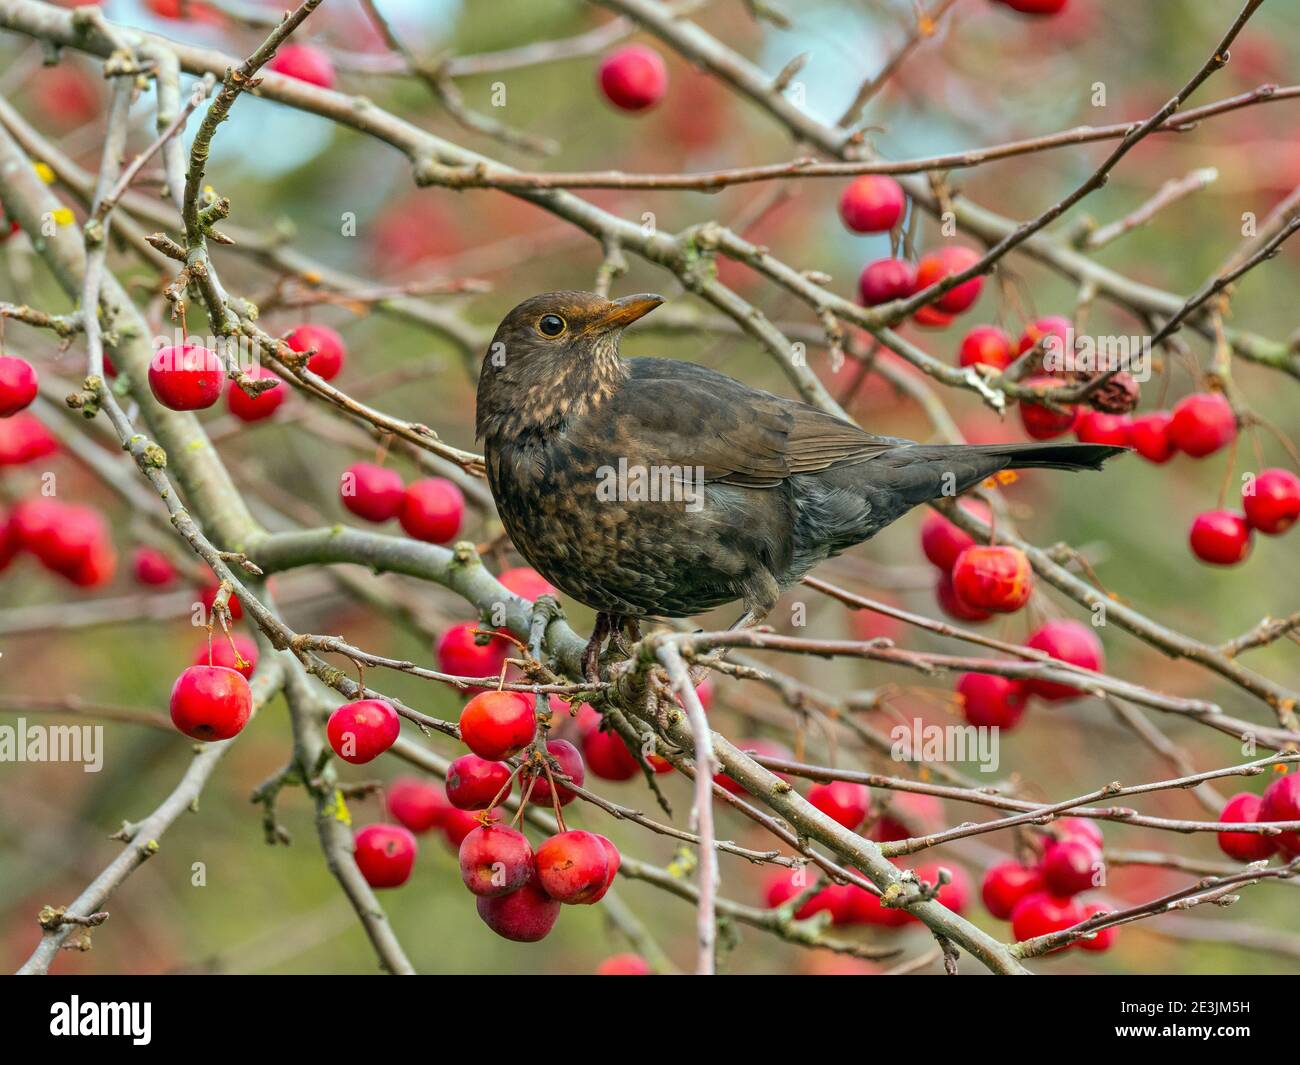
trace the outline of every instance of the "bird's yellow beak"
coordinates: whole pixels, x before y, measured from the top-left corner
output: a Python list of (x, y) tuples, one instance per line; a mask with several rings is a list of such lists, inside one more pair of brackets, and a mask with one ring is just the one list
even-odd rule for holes
[(624, 297), (612, 302), (612, 307), (607, 313), (593, 320), (586, 331), (602, 333), (625, 327), (649, 313), (664, 302), (663, 296), (646, 293)]

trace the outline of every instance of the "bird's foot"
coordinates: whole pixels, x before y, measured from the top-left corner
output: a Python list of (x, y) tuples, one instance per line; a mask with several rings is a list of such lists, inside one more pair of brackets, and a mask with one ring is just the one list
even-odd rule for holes
[(623, 616), (614, 627), (612, 638), (619, 651), (626, 657), (631, 657), (633, 647), (641, 638), (641, 632), (638, 618), (631, 616)]
[(609, 615), (600, 611), (597, 615), (592, 634), (584, 650), (581, 661), (584, 678), (589, 682), (596, 683), (600, 681), (599, 662), (600, 654), (606, 638), (612, 629), (611, 619)]
[(597, 640), (594, 636), (587, 644), (582, 657), (582, 671), (585, 680), (592, 683), (599, 683), (599, 657), (603, 640)]

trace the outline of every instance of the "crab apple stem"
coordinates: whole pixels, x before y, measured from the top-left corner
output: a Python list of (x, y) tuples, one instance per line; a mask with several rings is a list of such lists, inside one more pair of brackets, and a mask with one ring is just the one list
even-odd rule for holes
[(501, 802), (511, 789), (515, 780), (522, 768), (522, 764), (513, 768), (507, 780), (502, 786), (488, 805), (488, 811), (491, 812)]
[(558, 793), (558, 788), (553, 774), (548, 764), (543, 760), (542, 765), (548, 781), (554, 813), (561, 832), (568, 832), (563, 815)]
[(523, 817), (529, 802), (537, 780), (536, 775), (530, 775), (527, 788), (522, 796), (519, 808), (511, 822), (512, 825), (519, 825)]

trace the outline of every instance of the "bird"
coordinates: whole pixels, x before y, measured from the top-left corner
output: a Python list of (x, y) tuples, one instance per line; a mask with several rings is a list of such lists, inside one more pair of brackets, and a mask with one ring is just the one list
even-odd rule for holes
[(938, 445), (873, 434), (816, 406), (770, 393), (691, 361), (620, 355), (621, 332), (665, 301), (649, 292), (613, 299), (585, 291), (557, 291), (526, 298), (504, 316), (483, 359), (477, 390), (476, 437), (483, 442), (487, 480), (505, 530), (524, 559), (560, 592), (596, 611), (596, 623), (582, 660), (585, 674), (595, 679), (606, 638), (638, 633), (640, 620), (687, 618), (738, 600), (745, 607), (737, 626), (760, 624), (783, 592), (823, 561), (870, 538), (921, 503), (962, 493), (1004, 469), (1098, 470), (1107, 459), (1128, 449), (1119, 446), (1065, 443)]

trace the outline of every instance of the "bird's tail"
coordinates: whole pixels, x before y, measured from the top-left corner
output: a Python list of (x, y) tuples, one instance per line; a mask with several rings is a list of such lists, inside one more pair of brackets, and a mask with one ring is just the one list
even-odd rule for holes
[(1077, 443), (1022, 443), (1012, 444), (977, 445), (966, 450), (1005, 461), (1001, 469), (1044, 468), (1064, 470), (1100, 470), (1106, 460), (1131, 449), (1119, 446)]
[(1044, 468), (1063, 470), (1099, 470), (1106, 460), (1129, 449), (1117, 446), (1079, 443), (1003, 443), (983, 445), (941, 445), (913, 444), (890, 449), (877, 456), (868, 466), (868, 484), (883, 490), (884, 494), (871, 501), (881, 515), (892, 514), (890, 521), (911, 507), (940, 497), (960, 494), (978, 485), (987, 478), (1007, 469)]
[[(1000, 471), (1017, 468), (1044, 468), (1064, 470), (1099, 470), (1106, 460), (1129, 449), (1123, 447), (1080, 443), (1011, 443), (980, 445), (936, 445), (907, 443), (882, 450), (864, 463), (847, 463), (814, 474), (801, 499), (801, 520), (806, 523), (805, 536), (834, 554), (870, 537), (917, 505), (964, 493)], [(855, 502), (858, 495), (866, 502), (865, 508)]]

